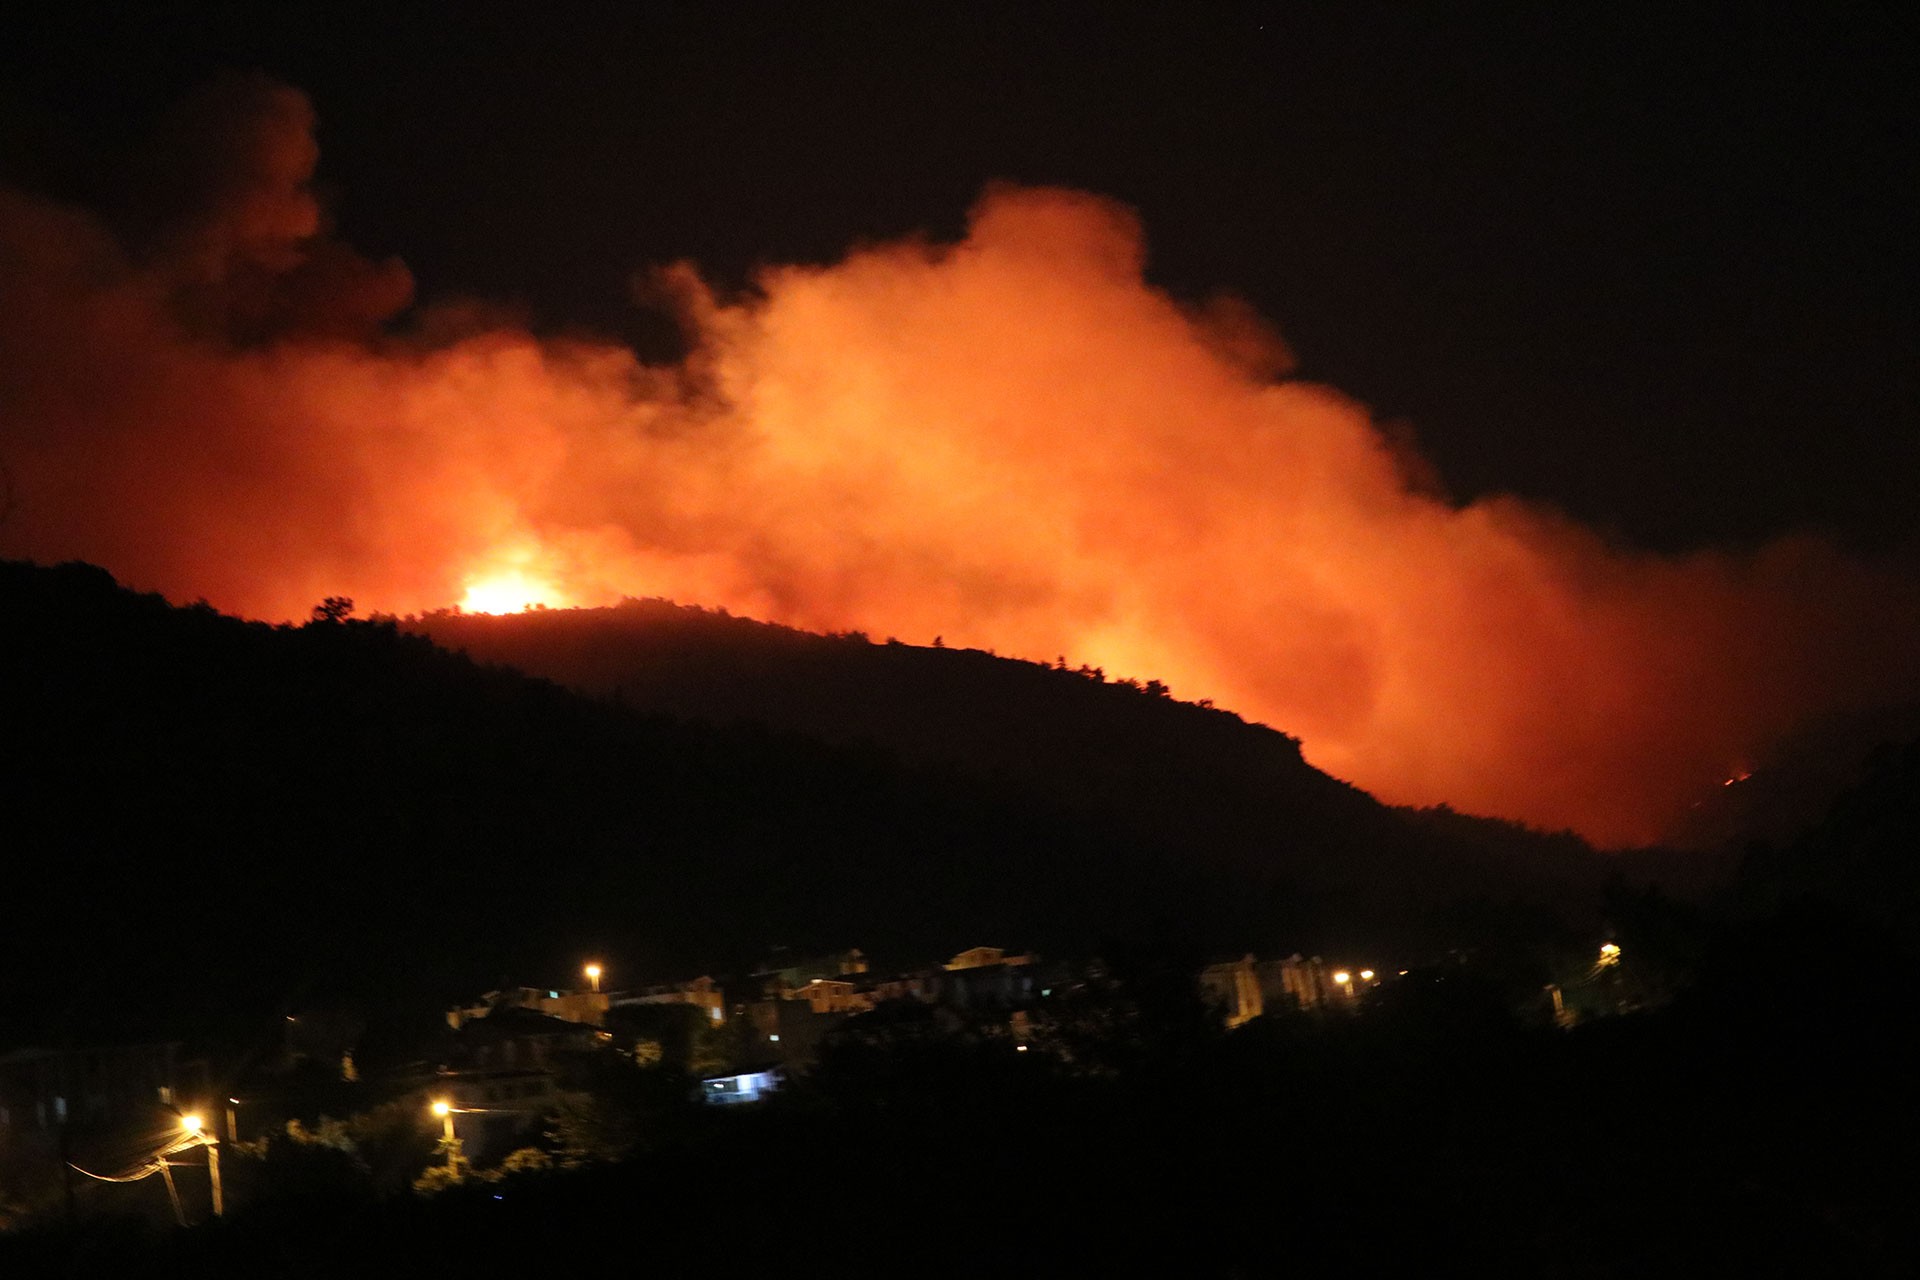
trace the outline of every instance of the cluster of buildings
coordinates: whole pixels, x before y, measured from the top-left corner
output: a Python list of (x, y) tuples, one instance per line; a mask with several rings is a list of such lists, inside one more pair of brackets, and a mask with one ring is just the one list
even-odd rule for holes
[[(560, 1105), (592, 1051), (612, 1049), (643, 1065), (668, 1064), (699, 1078), (701, 1098), (718, 1106), (754, 1101), (779, 1086), (786, 1074), (814, 1060), (827, 1033), (853, 1016), (899, 1001), (931, 1007), (979, 1025), (999, 1026), (1022, 1049), (1047, 1001), (1079, 989), (1098, 971), (979, 945), (936, 965), (897, 973), (876, 973), (858, 948), (811, 957), (779, 953), (727, 989), (711, 975), (630, 990), (603, 986), (598, 964), (585, 967), (586, 985), (570, 988), (504, 987), (445, 1012), (446, 1033), (429, 1058), (385, 1078), (430, 1103), (476, 1159), (519, 1143)], [(256, 1139), (280, 1126), (295, 1108), (269, 1083), (226, 1087), (237, 1096), (216, 1099), (208, 1060), (184, 1057), (177, 1042), (79, 1050), (23, 1049), (0, 1056), (0, 1178), (10, 1157), (29, 1150), (64, 1163), (72, 1155), (71, 1134), (159, 1124), (155, 1117), (191, 1106), (209, 1109), (209, 1128), (224, 1141)], [(1378, 981), (1371, 969), (1346, 970), (1300, 955), (1266, 962), (1249, 955), (1207, 966), (1198, 976), (1199, 991), (1230, 1029), (1278, 1008), (1319, 1010), (1350, 1003)], [(350, 1083), (358, 1077), (352, 1054), (358, 1025), (289, 1017), (277, 1071)]]
[[(1042, 967), (1034, 956), (983, 946), (963, 951), (941, 965), (897, 974), (875, 974), (860, 949), (809, 957), (778, 953), (737, 985), (733, 1001), (711, 975), (630, 990), (600, 989), (598, 965), (588, 967), (590, 986), (577, 990), (512, 987), (489, 992), (475, 1003), (449, 1010), (445, 1020), (456, 1035), (441, 1073), (460, 1104), (504, 1101), (511, 1076), (545, 1068), (556, 1053), (597, 1043), (615, 1045), (646, 1066), (663, 1062), (723, 1081), (705, 1068), (736, 1067), (747, 1073), (776, 1073), (812, 1062), (827, 1031), (849, 1017), (891, 1001), (911, 1001), (966, 1012), (1019, 1011), (1052, 994), (1051, 981), (1063, 986), (1075, 979), (1063, 966)], [(705, 1090), (718, 1100), (733, 1101), (738, 1090), (725, 1087)]]
[(1345, 968), (1331, 965), (1320, 958), (1295, 954), (1284, 959), (1259, 961), (1250, 953), (1239, 958), (1208, 965), (1199, 977), (1203, 995), (1230, 1029), (1261, 1016), (1270, 1009), (1307, 1011), (1347, 1007), (1382, 980), (1372, 968)]
[[(713, 976), (625, 991), (599, 989), (599, 967), (590, 965), (591, 987), (572, 991), (518, 987), (498, 990), (446, 1016), (458, 1039), (439, 1077), (445, 1092), (463, 1109), (536, 1109), (552, 1100), (532, 1080), (543, 1075), (551, 1087), (555, 1055), (597, 1043), (614, 1046), (644, 1064), (668, 1063), (700, 1076), (703, 1099), (721, 1105), (756, 1100), (777, 1087), (785, 1073), (814, 1061), (826, 1034), (848, 1018), (891, 1002), (907, 1002), (1003, 1023), (1017, 1047), (1025, 1047), (1036, 1011), (1049, 999), (1080, 988), (1090, 976), (1086, 970), (989, 945), (962, 951), (940, 965), (891, 974), (874, 973), (860, 949), (812, 957), (776, 956), (744, 979), (732, 1001)], [(1207, 966), (1197, 977), (1201, 996), (1229, 1030), (1271, 1011), (1348, 1008), (1381, 979), (1371, 968), (1348, 969), (1299, 955), (1262, 962), (1250, 954)]]

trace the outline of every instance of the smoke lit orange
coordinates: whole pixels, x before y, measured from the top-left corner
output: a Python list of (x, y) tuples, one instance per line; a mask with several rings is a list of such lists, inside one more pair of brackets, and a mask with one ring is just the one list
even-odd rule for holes
[(225, 89), (216, 120), (242, 172), (137, 254), (84, 212), (0, 191), (0, 449), (20, 496), (0, 543), (8, 555), (96, 560), (135, 584), (269, 618), (299, 617), (326, 594), (396, 613), (449, 605), (486, 612), (656, 594), (803, 626), (966, 644), (1156, 678), (1302, 736), (1309, 759), (1394, 801), (1455, 804), (1618, 841), (1651, 836), (1690, 799), (1811, 715), (1920, 693), (1912, 659), (1920, 612), (1911, 585), (1799, 537), (1751, 551), (1658, 556), (1615, 547), (1548, 510), (1512, 497), (1455, 506), (1406, 478), (1422, 468), (1338, 391), (1285, 378), (1286, 350), (1243, 306), (1186, 307), (1143, 283), (1141, 231), (1126, 209), (1080, 192), (1005, 188), (985, 194), (960, 244), (880, 244), (830, 267), (768, 269), (749, 298), (721, 303), (688, 265), (663, 273), (697, 348), (683, 367), (649, 367), (617, 344), (548, 340), (456, 310), (422, 309), (396, 338), (383, 325), (408, 303), (408, 275), (318, 235), (309, 108), (293, 91), (255, 82)]

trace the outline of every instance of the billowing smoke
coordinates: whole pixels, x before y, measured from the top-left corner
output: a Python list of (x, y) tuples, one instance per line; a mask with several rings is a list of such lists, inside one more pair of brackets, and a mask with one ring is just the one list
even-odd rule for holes
[(1620, 548), (1534, 503), (1507, 497), (1458, 506), (1435, 493), (1423, 463), (1335, 390), (1287, 378), (1288, 352), (1243, 304), (1183, 305), (1143, 283), (1141, 230), (1125, 208), (1076, 191), (1003, 188), (983, 195), (959, 244), (912, 241), (859, 249), (832, 267), (769, 269), (745, 298), (718, 298), (690, 265), (660, 273), (650, 286), (676, 299), (694, 351), (680, 366), (651, 368), (614, 343), (543, 340), (472, 307), (423, 307), (399, 327), (412, 287), (403, 266), (369, 263), (332, 238), (308, 185), (316, 157), (307, 102), (288, 88), (247, 80), (213, 90), (176, 120), (166, 152), (170, 185), (137, 222), (0, 191), (0, 454), (16, 490), (0, 554), (101, 562), (130, 583), (265, 618), (299, 617), (326, 594), (397, 614), (458, 603), (598, 603), (655, 594), (797, 625), (968, 645), (1161, 680), (1302, 736), (1310, 760), (1395, 802), (1447, 803), (1619, 841), (1651, 837), (1693, 796), (1810, 716), (1916, 694), (1914, 589), (1808, 538), (1669, 558)]

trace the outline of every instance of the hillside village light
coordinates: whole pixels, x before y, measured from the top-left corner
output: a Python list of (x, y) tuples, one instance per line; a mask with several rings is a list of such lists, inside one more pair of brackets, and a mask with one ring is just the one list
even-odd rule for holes
[(1352, 974), (1343, 970), (1335, 972), (1332, 976), (1334, 981), (1343, 991), (1348, 998), (1352, 998), (1354, 994), (1352, 983)]
[(592, 991), (597, 993), (600, 989), (600, 980), (603, 971), (601, 966), (597, 963), (588, 963), (584, 969), (584, 973), (588, 980)]
[(431, 1108), (432, 1113), (443, 1121), (443, 1135), (448, 1144), (456, 1141), (456, 1136), (452, 1117), (453, 1109), (449, 1101), (442, 1099), (433, 1101)]
[(1371, 983), (1375, 977), (1375, 971), (1368, 969), (1363, 969), (1360, 973), (1360, 979), (1364, 982)]
[(1621, 955), (1621, 948), (1613, 942), (1607, 942), (1601, 946), (1598, 963), (1600, 967), (1609, 967), (1619, 963)]

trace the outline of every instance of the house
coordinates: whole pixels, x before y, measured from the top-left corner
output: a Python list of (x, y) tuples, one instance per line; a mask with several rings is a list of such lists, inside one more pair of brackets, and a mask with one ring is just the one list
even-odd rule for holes
[(583, 991), (515, 986), (487, 992), (477, 1004), (448, 1010), (446, 1017), (449, 1026), (457, 1031), (470, 1021), (486, 1017), (495, 1010), (506, 1008), (528, 1009), (561, 1020), (595, 1027), (604, 1025), (606, 1012), (615, 998), (612, 993), (589, 990)]
[(1308, 1011), (1320, 1008), (1338, 993), (1323, 960), (1316, 955), (1310, 959), (1294, 954), (1286, 959), (1257, 963), (1256, 972), (1264, 1004), (1269, 1008)]
[(1199, 983), (1203, 997), (1209, 1005), (1219, 1012), (1227, 1028), (1231, 1030), (1263, 1014), (1264, 1002), (1254, 956), (1249, 953), (1238, 958), (1209, 965), (1201, 973)]
[(1034, 958), (1029, 954), (1009, 956), (1000, 948), (988, 946), (978, 946), (959, 953), (943, 966), (949, 971), (962, 971), (977, 968), (997, 966), (1014, 966), (1030, 964)]
[(868, 984), (867, 994), (872, 1003), (879, 1004), (891, 1001), (908, 1000), (929, 1004), (937, 1002), (943, 989), (946, 973), (945, 969), (928, 969), (908, 972), (874, 980)]
[(705, 1077), (701, 1083), (701, 1100), (709, 1105), (736, 1105), (758, 1101), (781, 1086), (783, 1077), (779, 1067), (768, 1067), (728, 1075)]
[(890, 1001), (907, 1000), (962, 1009), (1012, 1009), (1026, 1007), (1049, 991), (1049, 986), (1059, 975), (1058, 965), (1044, 972), (1031, 953), (1008, 955), (1001, 947), (979, 946), (961, 952), (939, 967), (918, 970), (868, 981), (865, 992), (869, 1007)]
[(177, 1041), (73, 1048), (27, 1047), (0, 1055), (0, 1144), (44, 1138), (68, 1124), (84, 1126), (110, 1125), (118, 1118), (158, 1106), (203, 1105), (210, 1095), (205, 1060), (183, 1060)]
[(999, 948), (982, 946), (963, 951), (944, 966), (936, 994), (936, 1002), (958, 1009), (983, 1009), (1004, 1010), (1027, 1006), (1035, 1000), (1039, 986), (1033, 954), (1008, 954)]
[(567, 1054), (590, 1050), (602, 1042), (602, 1034), (590, 1025), (563, 1019), (529, 1008), (509, 1005), (497, 1008), (485, 1016), (469, 1020), (460, 1027), (448, 1055), (447, 1068), (459, 1071), (515, 1070), (552, 1070)]
[(655, 985), (619, 997), (613, 1001), (613, 1006), (641, 1006), (683, 1004), (695, 1007), (714, 1025), (723, 1025), (726, 1019), (724, 992), (712, 977), (704, 975), (684, 982)]
[(586, 1054), (605, 1044), (609, 1036), (604, 1030), (518, 1005), (506, 1004), (463, 1022), (429, 1088), (432, 1102), (447, 1102), (457, 1123), (457, 1134), (467, 1145), (469, 1158), (483, 1160), (504, 1154), (539, 1128), (542, 1120), (559, 1106), (569, 1070)]
[(870, 994), (858, 988), (855, 983), (844, 979), (815, 978), (805, 985), (782, 992), (782, 998), (791, 1001), (803, 1001), (817, 1014), (849, 1014), (863, 1012), (871, 1008), (874, 1002)]
[(850, 1015), (845, 1012), (818, 1012), (808, 1001), (771, 998), (744, 1005), (740, 1011), (745, 1017), (746, 1057), (750, 1060), (761, 1060), (792, 1068), (805, 1066), (813, 1061), (827, 1032), (844, 1021)]
[(802, 987), (814, 979), (843, 978), (868, 972), (868, 963), (865, 954), (857, 948), (815, 957), (796, 957), (784, 948), (776, 948), (774, 952), (751, 976), (763, 995), (776, 997), (783, 991)]

